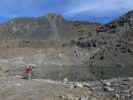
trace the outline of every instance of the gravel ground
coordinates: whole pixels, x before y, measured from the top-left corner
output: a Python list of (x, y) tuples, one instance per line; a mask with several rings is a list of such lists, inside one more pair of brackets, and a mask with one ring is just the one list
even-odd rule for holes
[(41, 79), (37, 79), (29, 80), (19, 79), (15, 77), (10, 77), (7, 79), (0, 80), (0, 100), (132, 100), (133, 94), (132, 92), (133, 88), (132, 89), (133, 83), (133, 78), (128, 78), (114, 79), (98, 81), (80, 82), (76, 82), (62, 81), (64, 82), (58, 81), (47, 80)]
[[(71, 99), (72, 98), (76, 98), (85, 97), (89, 94), (88, 90), (83, 88), (78, 88), (72, 89), (67, 86), (57, 82), (53, 82), (44, 80), (34, 80), (28, 81), (30, 80), (25, 80), (13, 78), (8, 78), (10, 79), (0, 80), (0, 100), (67, 100), (64, 98), (68, 98), (68, 100), (72, 100)], [(73, 100), (75, 100), (76, 99), (72, 99)]]

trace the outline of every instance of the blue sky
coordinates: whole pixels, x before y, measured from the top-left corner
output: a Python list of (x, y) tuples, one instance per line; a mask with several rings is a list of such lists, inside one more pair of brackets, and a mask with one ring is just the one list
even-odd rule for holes
[(28, 17), (37, 16), (41, 16), (46, 14), (50, 12), (53, 12), (61, 14), (67, 19), (70, 20), (85, 20), (90, 21), (88, 20), (100, 22), (104, 23), (109, 21), (131, 10), (133, 10), (133, 0), (0, 0), (0, 22), (2, 22), (15, 17), (22, 17), (26, 16)]

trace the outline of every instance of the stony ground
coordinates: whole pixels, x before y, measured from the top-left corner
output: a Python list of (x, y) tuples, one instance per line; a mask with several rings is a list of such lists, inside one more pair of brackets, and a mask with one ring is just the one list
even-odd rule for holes
[(33, 81), (23, 80), (14, 78), (10, 78), (6, 80), (1, 80), (0, 83), (0, 100), (78, 100), (78, 98), (82, 97), (86, 97), (91, 94), (90, 93), (87, 89), (83, 88), (76, 88), (74, 89), (69, 87), (69, 85), (64, 85), (58, 82), (56, 82), (45, 80), (31, 80)]
[(99, 81), (81, 82), (70, 82), (66, 80), (62, 81), (64, 82), (58, 81), (47, 80), (39, 79), (27, 80), (21, 79), (14, 77), (10, 77), (7, 79), (0, 80), (0, 100), (132, 100), (133, 98), (133, 78), (126, 78), (114, 79)]

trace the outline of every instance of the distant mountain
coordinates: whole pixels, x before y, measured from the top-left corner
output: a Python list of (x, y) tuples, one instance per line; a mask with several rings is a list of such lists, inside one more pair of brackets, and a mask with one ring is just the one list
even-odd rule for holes
[(38, 39), (45, 40), (49, 39), (54, 40), (59, 40), (64, 38), (66, 39), (70, 39), (83, 34), (86, 33), (90, 32), (95, 29), (96, 24), (95, 23), (81, 22), (73, 22), (67, 21), (60, 15), (52, 13), (51, 13), (46, 16), (37, 17), (29, 18), (16, 18), (0, 25), (0, 37), (1, 41), (3, 39), (36, 39), (36, 40)]

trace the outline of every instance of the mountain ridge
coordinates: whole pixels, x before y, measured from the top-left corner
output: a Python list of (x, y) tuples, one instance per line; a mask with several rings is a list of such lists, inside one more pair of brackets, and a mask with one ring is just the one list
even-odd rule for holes
[[(71, 22), (64, 20), (64, 18), (60, 15), (55, 14), (51, 15), (50, 14), (46, 16), (42, 16), (37, 18), (16, 18), (0, 25), (0, 32), (1, 36), (3, 36), (7, 34), (8, 35), (3, 38), (7, 37), (9, 38), (11, 38), (9, 37), (14, 38), (12, 37), (7, 33), (11, 33), (11, 34), (16, 36), (13, 36), (17, 38), (21, 38), (21, 36), (24, 38), (27, 38), (34, 37), (34, 34), (37, 39), (37, 35), (40, 39), (43, 38), (41, 39), (45, 38), (43, 39), (49, 38), (49, 35), (52, 34), (57, 34), (62, 35), (61, 37), (65, 34), (69, 36), (70, 38), (71, 36), (71, 34), (76, 34), (78, 31), (70, 28), (74, 28), (78, 29), (77, 28), (76, 24), (83, 24), (90, 25), (90, 23), (86, 22)], [(24, 33), (31, 34), (31, 36), (26, 36), (26, 34)], [(21, 35), (20, 37), (18, 35), (18, 34)], [(57, 32), (58, 31), (60, 32)]]

